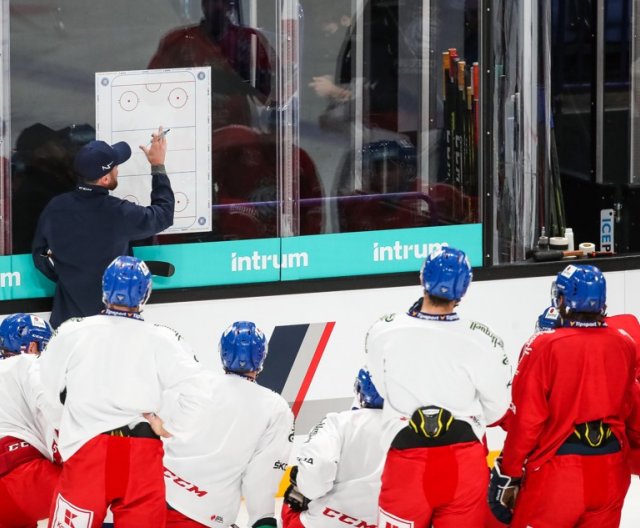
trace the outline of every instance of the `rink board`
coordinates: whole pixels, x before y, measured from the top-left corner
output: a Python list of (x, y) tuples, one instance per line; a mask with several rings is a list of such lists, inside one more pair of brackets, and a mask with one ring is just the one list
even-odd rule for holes
[[(275, 379), (291, 405), (297, 409), (296, 441), (301, 441), (310, 428), (328, 412), (347, 409), (353, 399), (353, 380), (358, 369), (365, 363), (364, 339), (368, 329), (382, 314), (405, 311), (421, 294), (416, 272), (416, 286), (231, 299), (150, 305), (143, 312), (147, 320), (168, 325), (179, 331), (191, 345), (204, 367), (221, 370), (217, 347), (219, 338), (225, 328), (235, 320), (253, 320), (271, 337), (280, 339), (279, 360), (266, 365), (263, 380)], [(546, 277), (473, 282), (458, 311), (462, 317), (482, 321), (502, 337), (511, 360), (515, 363), (522, 345), (532, 333), (537, 316), (549, 303), (551, 275)], [(613, 314), (626, 312), (640, 315), (640, 297), (630, 294), (640, 290), (640, 270), (606, 272), (608, 299), (608, 313)], [(623, 528), (640, 525), (640, 489), (638, 478), (634, 478), (623, 515)], [(501, 430), (489, 429), (487, 434), (490, 450), (500, 451), (504, 437)], [(559, 262), (558, 271), (565, 267)], [(320, 346), (324, 334), (324, 346)]]

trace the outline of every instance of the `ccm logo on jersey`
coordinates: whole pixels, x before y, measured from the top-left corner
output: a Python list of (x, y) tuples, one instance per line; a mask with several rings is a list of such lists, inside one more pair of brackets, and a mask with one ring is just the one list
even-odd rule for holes
[(376, 524), (369, 524), (365, 521), (358, 519), (342, 513), (336, 510), (327, 507), (322, 514), (330, 518), (334, 518), (343, 523), (347, 525), (354, 526), (357, 528), (376, 528)]
[(27, 442), (21, 441), (16, 443), (8, 445), (7, 450), (8, 452), (12, 452), (25, 447), (29, 447), (31, 446)]
[(198, 497), (202, 497), (208, 494), (208, 492), (204, 490), (199, 489), (196, 485), (190, 483), (182, 479), (174, 473), (168, 469), (164, 467), (164, 476), (171, 481), (181, 487), (186, 489), (186, 491), (196, 494)]

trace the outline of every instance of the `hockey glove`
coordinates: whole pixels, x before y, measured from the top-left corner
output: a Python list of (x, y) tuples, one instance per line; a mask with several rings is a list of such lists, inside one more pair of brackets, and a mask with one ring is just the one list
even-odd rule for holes
[(292, 483), (287, 489), (284, 494), (284, 503), (288, 505), (294, 512), (302, 512), (308, 510), (308, 505), (311, 501), (300, 492)]
[(310, 500), (299, 491), (297, 487), (297, 478), (298, 466), (293, 466), (290, 475), (290, 481), (291, 483), (284, 493), (284, 503), (288, 505), (294, 512), (302, 512), (307, 510)]
[(513, 478), (501, 472), (501, 466), (502, 458), (500, 455), (496, 460), (493, 469), (491, 470), (488, 494), (488, 501), (490, 509), (497, 520), (505, 524), (510, 524), (513, 516), (513, 511), (517, 495), (520, 488), (521, 478)]

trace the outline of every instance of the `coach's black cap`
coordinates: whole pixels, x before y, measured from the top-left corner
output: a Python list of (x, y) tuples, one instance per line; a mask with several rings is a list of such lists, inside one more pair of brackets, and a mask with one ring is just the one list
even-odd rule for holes
[(95, 140), (82, 147), (75, 157), (74, 162), (74, 168), (82, 180), (87, 181), (94, 181), (109, 173), (114, 167), (127, 161), (131, 156), (131, 147), (125, 142), (120, 142), (110, 145), (103, 141)]

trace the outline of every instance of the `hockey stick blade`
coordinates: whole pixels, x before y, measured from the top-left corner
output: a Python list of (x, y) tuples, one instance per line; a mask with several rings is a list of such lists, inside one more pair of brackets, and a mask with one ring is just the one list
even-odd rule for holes
[(152, 275), (163, 277), (170, 277), (174, 275), (175, 271), (174, 265), (168, 262), (162, 261), (145, 261), (145, 263), (149, 269)]

